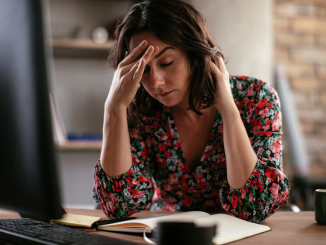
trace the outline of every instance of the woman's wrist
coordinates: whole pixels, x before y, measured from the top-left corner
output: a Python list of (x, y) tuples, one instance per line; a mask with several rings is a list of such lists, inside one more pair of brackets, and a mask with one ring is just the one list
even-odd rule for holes
[(108, 101), (106, 101), (105, 104), (104, 109), (105, 107), (105, 113), (110, 115), (112, 114), (117, 115), (122, 113), (126, 113), (127, 107), (120, 104), (115, 104)]
[(228, 120), (229, 119), (233, 119), (235, 117), (240, 116), (239, 111), (234, 101), (233, 101), (220, 108), (217, 108), (217, 109), (220, 113), (223, 120), (224, 121)]

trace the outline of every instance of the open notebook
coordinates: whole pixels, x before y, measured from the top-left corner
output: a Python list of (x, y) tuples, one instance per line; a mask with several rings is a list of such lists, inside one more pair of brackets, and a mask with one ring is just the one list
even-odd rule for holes
[(196, 226), (207, 226), (213, 224), (217, 224), (217, 235), (213, 239), (214, 244), (222, 244), (227, 243), (241, 239), (271, 230), (268, 226), (257, 224), (242, 220), (238, 218), (229, 215), (223, 214), (217, 214), (211, 215), (207, 213), (199, 211), (193, 211), (189, 212), (185, 212), (171, 215), (149, 218), (143, 219), (139, 219), (104, 225), (98, 227), (99, 230), (126, 232), (143, 233), (147, 227), (146, 232), (150, 232), (155, 229), (158, 222), (165, 221), (173, 221), (194, 222)]

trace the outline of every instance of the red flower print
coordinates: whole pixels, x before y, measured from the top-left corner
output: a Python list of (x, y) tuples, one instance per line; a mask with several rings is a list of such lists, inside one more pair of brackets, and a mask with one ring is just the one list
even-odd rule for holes
[(135, 213), (136, 213), (136, 209), (134, 209), (128, 212), (128, 214), (129, 216)]
[(257, 120), (256, 121), (256, 117), (253, 122), (253, 126), (254, 124), (253, 129), (254, 135), (258, 134), (260, 131), (262, 126), (262, 122)]
[(277, 142), (273, 142), (273, 145), (272, 152), (275, 153), (279, 152), (279, 144)]
[(272, 125), (272, 131), (276, 131), (279, 130), (280, 126), (280, 121), (278, 120), (276, 121), (274, 121)]
[(286, 178), (285, 174), (281, 171), (279, 171), (279, 177), (284, 183), (285, 178)]
[(267, 99), (263, 99), (265, 100), (260, 100), (258, 103), (258, 107), (259, 109), (263, 109), (265, 106), (267, 102)]
[(169, 179), (168, 180), (170, 184), (178, 183), (179, 182), (178, 179), (179, 179), (176, 173), (172, 173), (174, 174), (169, 174)]
[(246, 215), (240, 212), (239, 217), (241, 219), (246, 220), (247, 217), (245, 216)]
[(258, 84), (257, 86), (256, 84), (255, 89), (257, 92), (260, 92), (261, 88)]
[(172, 141), (173, 141), (172, 137), (170, 137), (168, 142), (168, 146), (172, 146), (173, 145)]
[(248, 97), (245, 97), (243, 100), (244, 103), (248, 103), (249, 101)]
[(267, 177), (268, 177), (274, 182), (277, 175), (276, 171), (271, 168), (267, 168), (267, 170), (265, 174)]
[(204, 202), (203, 206), (206, 207), (213, 206), (214, 205), (214, 201), (212, 199), (208, 200), (204, 201)]
[(171, 154), (169, 153), (171, 152), (165, 151), (164, 154), (165, 157), (168, 158), (169, 158)]
[(184, 195), (184, 197), (183, 204), (187, 206), (190, 206), (192, 203), (193, 197), (186, 195)]
[(243, 188), (240, 189), (241, 197), (243, 200), (246, 196), (246, 190)]
[(139, 181), (144, 182), (149, 182), (148, 178), (145, 177), (141, 175), (138, 175), (137, 177)]
[(197, 184), (197, 188), (201, 189), (205, 189), (206, 181), (205, 182), (201, 182)]
[(114, 214), (115, 214), (115, 209), (114, 204), (110, 201), (109, 201), (107, 206), (110, 212)]
[(229, 204), (225, 203), (223, 205), (222, 203), (222, 208), (227, 211), (229, 210), (230, 206)]
[(270, 129), (271, 122), (267, 119), (264, 127), (264, 131), (268, 131), (266, 130)]
[(253, 87), (250, 87), (247, 92), (248, 97), (249, 96), (252, 96), (253, 94)]
[(117, 202), (117, 198), (114, 193), (110, 193), (109, 196), (109, 198), (113, 204), (113, 205)]
[(238, 204), (239, 198), (233, 193), (231, 197), (231, 204), (233, 208), (236, 208)]
[(158, 146), (160, 151), (165, 151), (166, 150), (166, 146), (162, 144), (159, 143)]
[(270, 193), (271, 191), (271, 196), (272, 198), (276, 198), (278, 197), (278, 193), (279, 185), (278, 185), (275, 183), (273, 183), (271, 187), (269, 189)]
[(176, 191), (176, 194), (182, 197), (184, 194), (182, 191), (178, 191), (177, 193)]
[(144, 149), (143, 150), (141, 154), (143, 158), (146, 158), (147, 156), (147, 149), (146, 148)]
[(270, 109), (274, 106), (272, 103), (267, 103), (267, 108)]
[(265, 134), (268, 138), (269, 137), (272, 135), (272, 132), (268, 131), (260, 131), (259, 134), (261, 136), (265, 136)]
[(212, 191), (211, 197), (219, 197), (219, 191), (215, 189)]
[(259, 114), (259, 116), (260, 114), (262, 118), (265, 118), (267, 115), (269, 111), (268, 107), (267, 109), (266, 107), (265, 109), (260, 111)]
[(136, 164), (140, 162), (140, 160), (132, 155), (132, 161), (135, 165)]
[(251, 203), (253, 203), (253, 194), (251, 192), (249, 195), (249, 200), (247, 200)]
[(167, 191), (172, 191), (173, 189), (171, 185), (169, 184), (171, 183), (168, 183), (164, 185), (164, 190)]
[(120, 182), (116, 181), (114, 181), (115, 185), (114, 183), (115, 189), (116, 192), (121, 192), (122, 190)]
[(128, 191), (132, 196), (133, 198), (137, 196), (136, 195), (139, 193), (139, 189), (129, 189)]

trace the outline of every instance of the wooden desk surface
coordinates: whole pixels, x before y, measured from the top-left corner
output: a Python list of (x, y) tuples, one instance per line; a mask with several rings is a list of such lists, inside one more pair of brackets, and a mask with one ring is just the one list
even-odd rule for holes
[[(231, 243), (235, 245), (248, 244), (253, 245), (257, 244), (272, 245), (290, 244), (303, 245), (326, 244), (326, 225), (320, 225), (315, 221), (314, 212), (301, 212), (299, 213), (279, 211), (263, 222), (262, 224), (269, 226), (272, 230), (268, 232), (251, 237)], [(97, 234), (103, 235), (136, 242), (140, 244), (147, 244), (141, 236), (136, 236), (114, 233), (112, 232), (96, 231)], [(66, 209), (67, 213), (88, 215), (102, 217), (103, 219), (107, 219), (101, 210), (71, 209)], [(158, 215), (172, 214), (170, 212), (144, 211), (133, 215), (137, 218)], [(15, 212), (0, 209), (0, 219), (13, 218), (19, 218), (19, 215)]]

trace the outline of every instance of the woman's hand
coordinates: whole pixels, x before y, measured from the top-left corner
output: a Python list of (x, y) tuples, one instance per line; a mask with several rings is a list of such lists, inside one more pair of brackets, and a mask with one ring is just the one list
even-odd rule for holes
[(218, 111), (222, 114), (226, 111), (230, 109), (235, 109), (236, 107), (233, 98), (230, 86), (229, 78), (229, 74), (224, 64), (224, 62), (221, 56), (217, 55), (216, 56), (217, 65), (212, 62), (211, 63), (211, 67), (213, 72), (215, 76), (216, 84), (216, 97), (215, 106)]
[[(145, 68), (146, 64), (151, 60), (158, 50), (158, 47), (154, 47), (150, 45), (147, 49), (148, 42), (145, 40), (141, 43), (130, 52), (119, 64), (114, 76), (108, 97), (105, 104), (111, 109), (115, 108), (122, 109), (126, 109), (132, 101), (135, 96)], [(140, 59), (142, 53), (144, 53)]]

